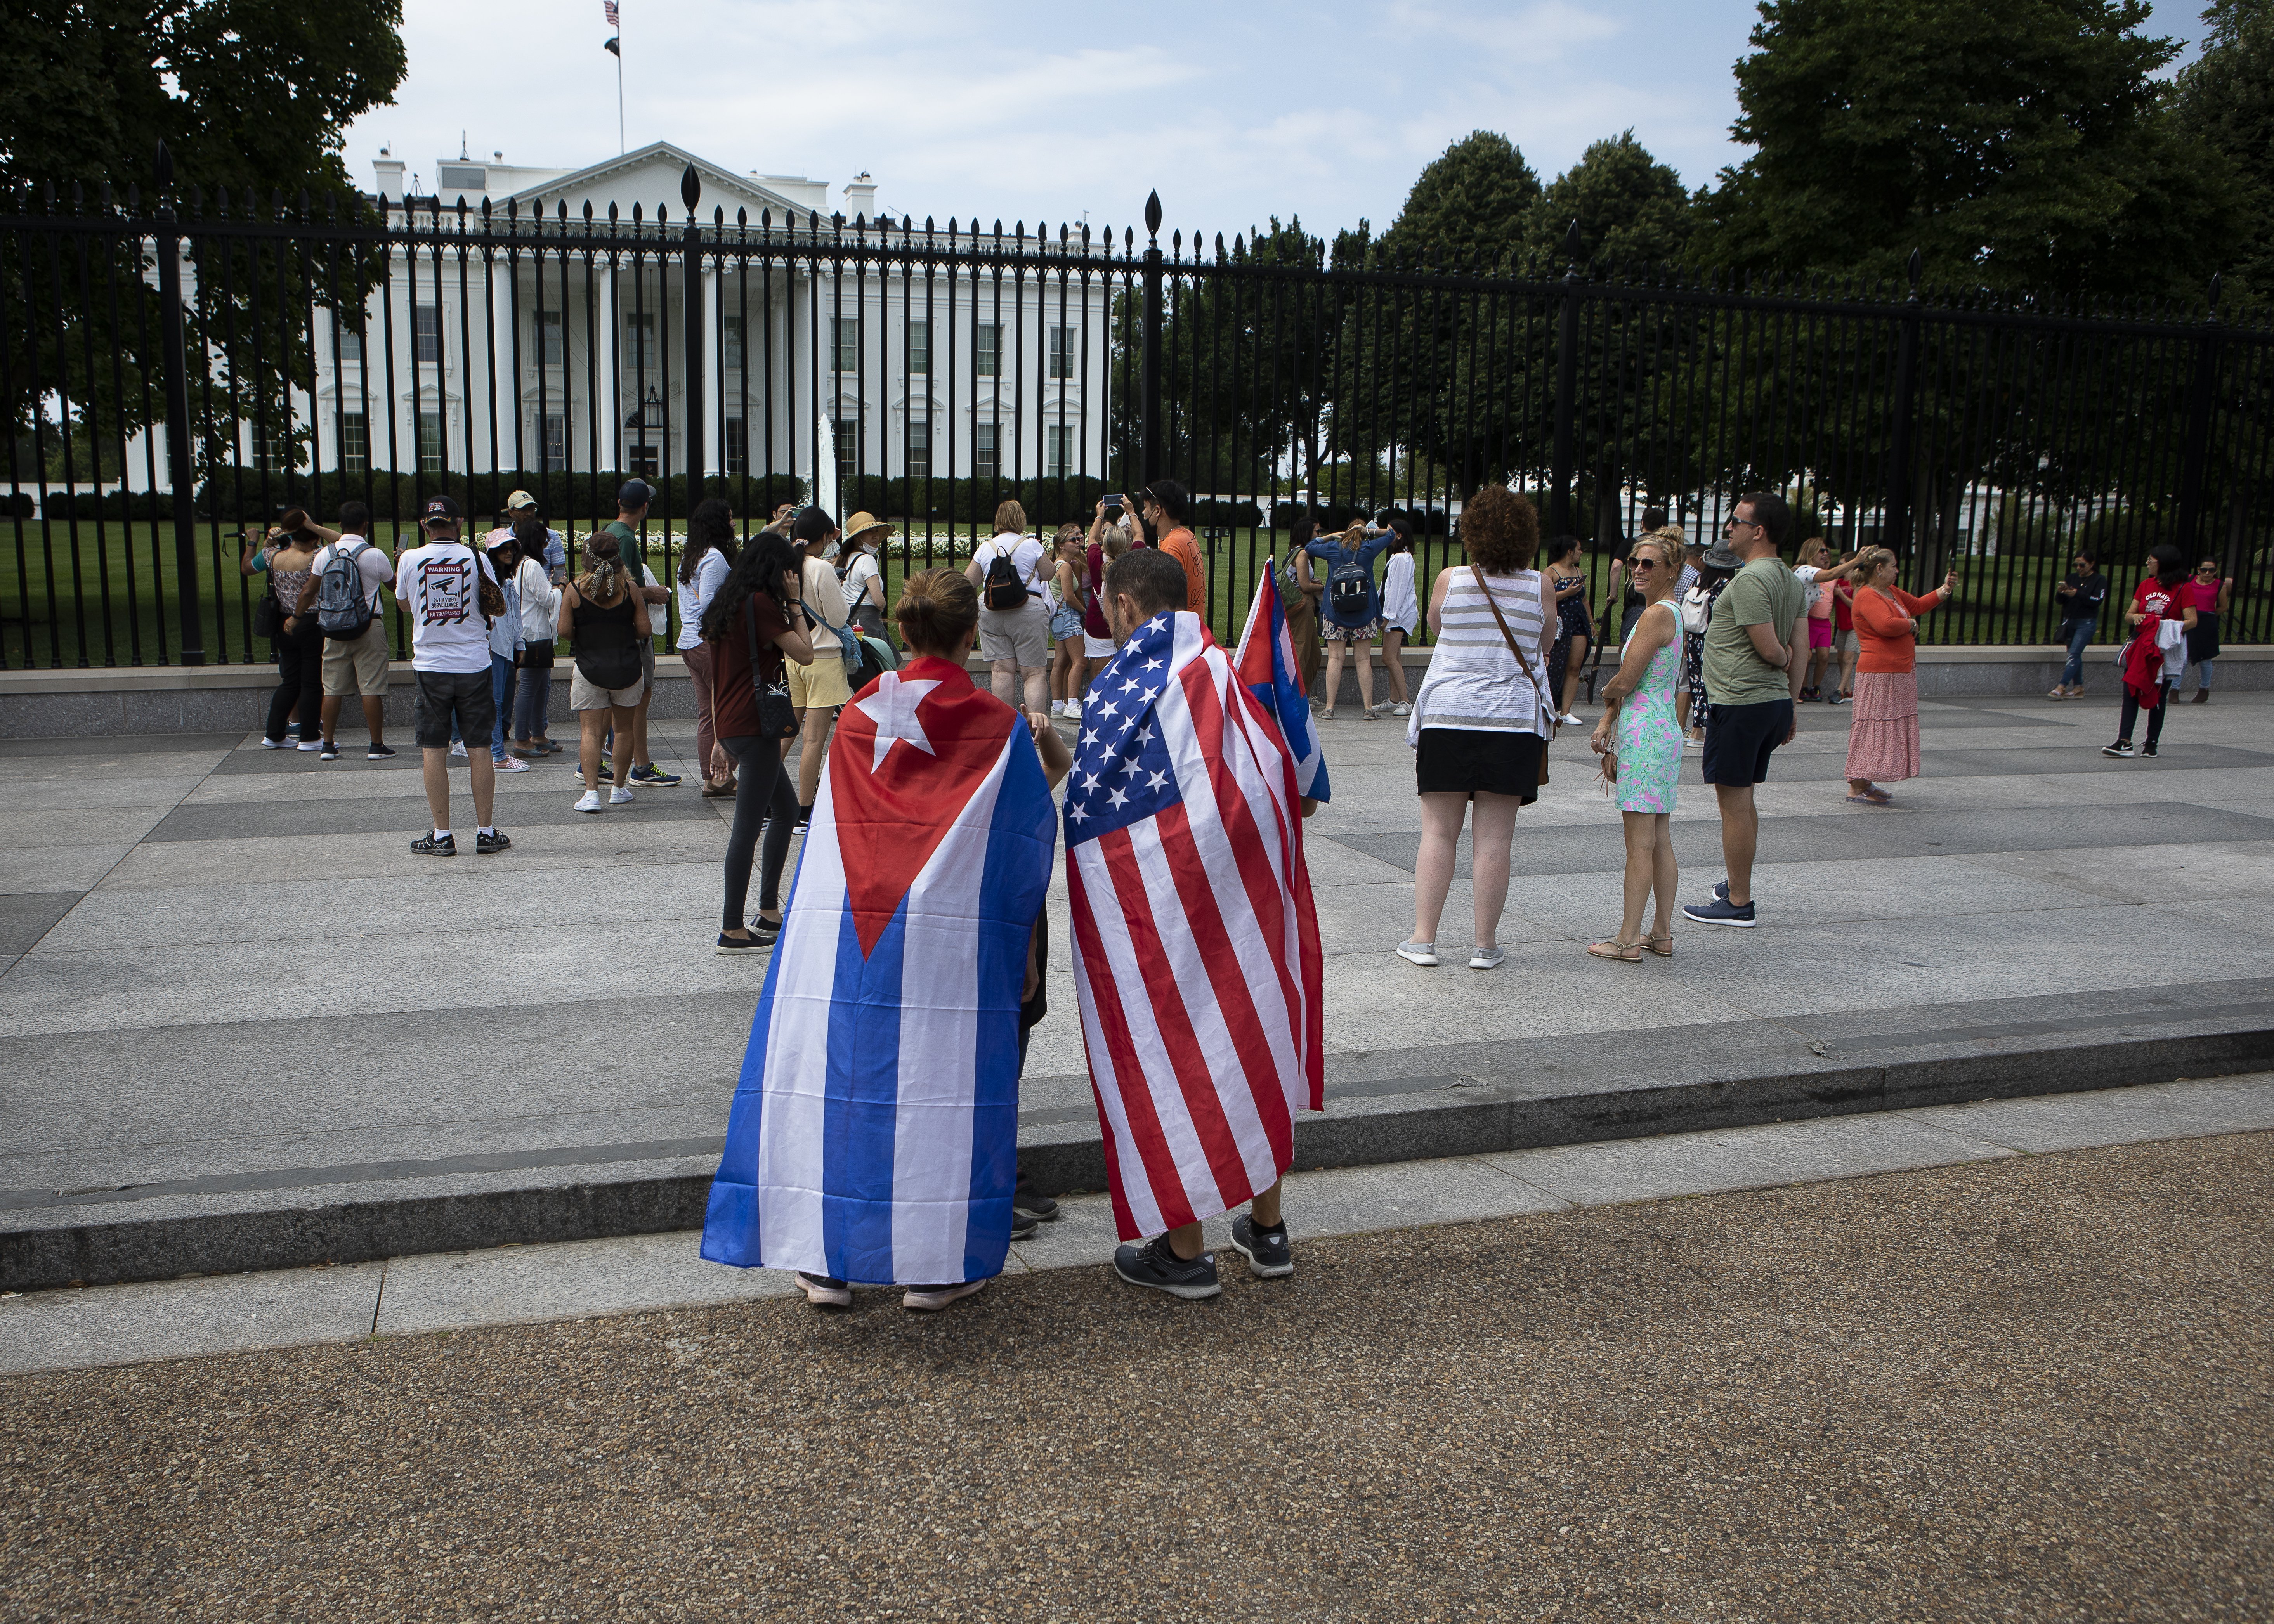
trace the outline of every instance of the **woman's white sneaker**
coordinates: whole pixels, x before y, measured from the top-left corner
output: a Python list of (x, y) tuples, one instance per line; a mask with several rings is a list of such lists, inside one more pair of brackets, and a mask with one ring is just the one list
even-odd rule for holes
[(612, 788), (608, 798), (610, 805), (620, 805), (631, 803), (636, 799), (629, 787), (619, 786)]
[(1441, 963), (1433, 943), (1407, 942), (1399, 944), (1395, 951), (1397, 956), (1410, 963), (1424, 967), (1435, 967)]
[(599, 813), (602, 808), (601, 800), (597, 791), (587, 790), (574, 805), (573, 810), (581, 813)]

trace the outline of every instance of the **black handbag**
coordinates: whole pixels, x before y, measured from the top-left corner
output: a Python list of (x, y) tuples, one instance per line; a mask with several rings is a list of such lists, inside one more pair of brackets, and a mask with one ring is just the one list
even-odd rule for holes
[(254, 635), (275, 640), (282, 635), (282, 614), (272, 586), (265, 590), (253, 607), (252, 626)]
[(778, 682), (769, 684), (764, 678), (753, 613), (746, 603), (743, 615), (758, 726), (758, 737), (772, 740), (787, 740), (799, 732), (795, 710), (790, 698), (786, 672)]

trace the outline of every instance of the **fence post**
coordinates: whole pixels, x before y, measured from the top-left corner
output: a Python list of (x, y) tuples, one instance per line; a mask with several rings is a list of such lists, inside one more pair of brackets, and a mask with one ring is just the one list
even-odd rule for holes
[(1921, 307), (1919, 286), (1923, 260), (1920, 252), (1915, 248), (1907, 264), (1909, 289), (1907, 304), (1900, 322), (1899, 344), (1892, 415), (1887, 491), (1879, 544), (1901, 554), (1910, 521), (1913, 403)]
[(682, 284), (686, 395), (686, 457), (689, 477), (687, 514), (701, 498), (704, 469), (706, 398), (704, 381), (704, 327), (708, 314), (703, 297), (700, 230), (696, 211), (702, 190), (697, 170), (691, 162), (685, 167), (681, 182), (681, 194), (688, 214), (682, 237)]
[(1157, 231), (1163, 214), (1156, 190), (1149, 194), (1143, 214), (1148, 233), (1148, 246), (1142, 263), (1143, 295), (1141, 410), (1143, 432), (1142, 482), (1148, 485), (1162, 475), (1164, 449), (1160, 391), (1161, 339), (1163, 321), (1163, 257), (1158, 248)]
[(154, 169), (160, 201), (156, 237), (162, 323), (162, 351), (165, 379), (167, 451), (174, 511), (179, 623), (178, 663), (200, 666), (207, 661), (202, 639), (195, 530), (194, 498), (185, 332), (183, 311), (179, 238), (171, 190), (174, 166), (169, 152), (162, 140), (157, 146)]
[(2176, 538), (2190, 564), (2200, 556), (2203, 487), (2217, 378), (2223, 340), (2223, 323), (2218, 312), (2222, 278), (2215, 274), (2209, 285), (2209, 306), (2203, 335), (2199, 339), (2195, 374), (2191, 387), (2182, 464)]
[(1572, 534), (1570, 510), (1576, 433), (1577, 352), (1580, 282), (1577, 259), (1583, 245), (1576, 217), (1570, 224), (1564, 244), (1568, 264), (1562, 293), (1557, 349), (1557, 374), (1548, 525), (1550, 535)]

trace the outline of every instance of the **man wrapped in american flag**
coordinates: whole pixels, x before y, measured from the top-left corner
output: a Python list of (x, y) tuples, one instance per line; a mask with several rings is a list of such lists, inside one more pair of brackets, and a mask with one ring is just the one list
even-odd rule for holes
[(1298, 1111), (1322, 1109), (1321, 951), (1303, 847), (1300, 820), (1309, 809), (1286, 738), (1197, 615), (1185, 611), (1186, 579), (1174, 558), (1151, 549), (1127, 553), (1106, 571), (1103, 597), (1119, 652), (1093, 684), (1065, 803), (1077, 993), (1120, 1237), (1114, 1263), (1122, 1280), (1191, 1300), (1221, 1290), (1203, 1222), (1248, 1203), (1230, 1237), (1257, 1275), (1282, 1278), (1294, 1271), (1279, 1199)]

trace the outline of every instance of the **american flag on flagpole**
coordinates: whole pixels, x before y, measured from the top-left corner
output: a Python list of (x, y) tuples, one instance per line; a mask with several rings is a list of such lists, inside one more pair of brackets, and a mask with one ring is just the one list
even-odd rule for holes
[(1196, 615), (1179, 612), (1150, 620), (1127, 642), (1095, 684), (1065, 805), (1077, 990), (1119, 1236), (1133, 1239), (1228, 1211), (1274, 1184), (1291, 1162), (1294, 1114), (1322, 1108), (1321, 951), (1303, 850), (1296, 764), (1283, 736)]
[(605, 15), (607, 25), (613, 29), (620, 29), (620, 17), (617, 0), (603, 0)]

